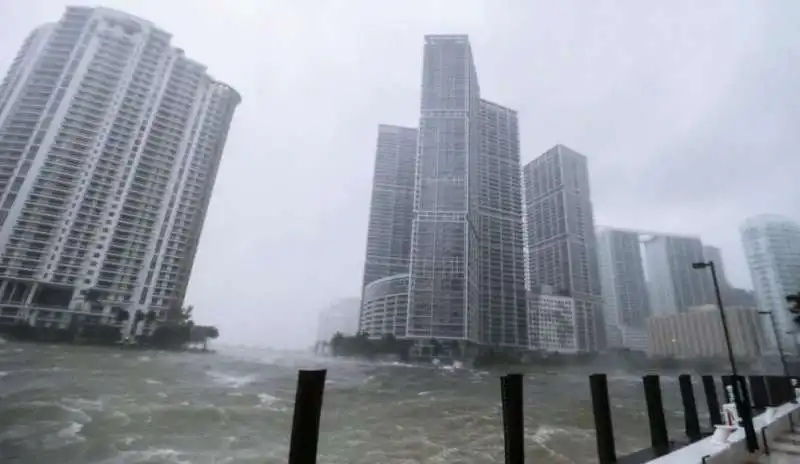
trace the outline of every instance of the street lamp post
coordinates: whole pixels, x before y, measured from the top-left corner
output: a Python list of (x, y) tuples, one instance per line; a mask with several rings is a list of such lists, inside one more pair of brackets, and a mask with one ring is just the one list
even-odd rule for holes
[[(741, 419), (745, 434), (748, 450), (751, 452), (758, 450), (758, 440), (755, 432), (750, 405), (746, 404), (743, 396), (744, 390), (744, 380), (738, 375), (729, 332), (726, 315), (724, 309), (720, 288), (715, 266), (713, 259), (706, 262), (696, 262), (692, 263), (692, 268), (697, 270), (710, 269), (717, 303), (719, 310), (732, 376), (734, 399), (735, 405)], [(746, 400), (748, 404), (750, 400)]]
[(769, 316), (771, 326), (772, 326), (774, 336), (776, 340), (776, 345), (784, 373), (787, 378), (790, 376), (789, 371), (788, 365), (782, 345), (782, 343), (777, 325), (772, 311), (758, 311), (758, 314), (763, 315)]
[(738, 375), (729, 332), (718, 280), (715, 265), (713, 261), (706, 262), (698, 262), (692, 263), (692, 269), (710, 269), (717, 303), (719, 310), (729, 361), (733, 377)]

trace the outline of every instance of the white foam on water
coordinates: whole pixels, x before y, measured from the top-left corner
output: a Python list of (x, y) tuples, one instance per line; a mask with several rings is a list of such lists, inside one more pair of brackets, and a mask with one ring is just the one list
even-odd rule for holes
[(141, 362), (147, 362), (152, 360), (152, 358), (148, 356), (139, 356), (138, 359)]
[(153, 385), (160, 385), (164, 383), (158, 380), (147, 378), (146, 380), (145, 378), (145, 383)]
[(212, 378), (217, 384), (234, 388), (239, 388), (253, 382), (256, 376), (252, 375), (237, 376), (222, 372), (210, 370), (206, 372), (208, 376)]
[(2, 378), (10, 374), (9, 373), (9, 372), (4, 371), (0, 371), (0, 378)]
[(280, 401), (279, 398), (276, 397), (266, 393), (259, 393), (257, 396), (259, 400), (261, 405), (270, 405)]

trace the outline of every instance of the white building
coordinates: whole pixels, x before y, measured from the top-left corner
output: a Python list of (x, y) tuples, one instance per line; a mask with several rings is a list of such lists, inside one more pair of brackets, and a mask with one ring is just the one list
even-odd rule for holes
[(328, 342), (338, 332), (346, 336), (350, 336), (354, 335), (358, 332), (359, 324), (360, 298), (345, 298), (336, 302), (328, 308), (320, 312), (318, 319), (317, 342)]
[[(800, 291), (800, 225), (784, 217), (771, 215), (762, 215), (747, 219), (740, 228), (743, 245), (755, 292), (757, 304), (761, 311), (772, 311), (779, 331), (783, 336), (782, 340), (785, 350), (796, 350), (795, 337), (787, 333), (795, 330), (791, 315), (787, 309), (786, 296)], [(770, 327), (767, 336), (774, 347), (774, 335)]]
[(570, 297), (554, 294), (552, 287), (542, 286), (538, 293), (531, 292), (528, 297), (528, 328), (529, 350), (566, 353), (577, 353), (579, 349), (578, 336), (576, 328), (576, 307), (574, 299)]
[(162, 311), (182, 303), (231, 120), (240, 97), (234, 89), (209, 77), (205, 66), (184, 56), (184, 52), (170, 45), (171, 34), (142, 19), (106, 8), (69, 7), (59, 21), (39, 27), (28, 36), (0, 88), (0, 286), (0, 314), (7, 320), (32, 315), (47, 324), (65, 324), (67, 308), (82, 312), (84, 291), (94, 289), (103, 303), (82, 316), (99, 319), (120, 310)]

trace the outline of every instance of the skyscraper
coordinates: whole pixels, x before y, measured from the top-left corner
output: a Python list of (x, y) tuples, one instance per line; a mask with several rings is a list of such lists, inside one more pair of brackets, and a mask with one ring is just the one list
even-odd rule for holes
[[(367, 243), (359, 321), (359, 330), (378, 337), (388, 333), (405, 337), (406, 325), (408, 289), (408, 276), (414, 202), (414, 189), (416, 164), (417, 130), (413, 128), (385, 125), (379, 125), (371, 204), (370, 208)], [(392, 310), (386, 309), (389, 304)]]
[(240, 97), (234, 89), (207, 76), (205, 66), (185, 57), (183, 51), (170, 46), (170, 34), (142, 19), (105, 8), (69, 7), (58, 22), (39, 27), (27, 38), (0, 89), (0, 267), (2, 314), (8, 317), (27, 317), (32, 310), (39, 320), (66, 325), (65, 309), (81, 310), (84, 296), (90, 289), (99, 296), (103, 309), (94, 308), (85, 316), (98, 319), (118, 311), (153, 310), (158, 313), (182, 303), (231, 119)]
[(479, 266), (480, 320), (479, 338), (481, 343), (496, 346), (525, 346), (527, 342), (526, 303), (522, 214), (522, 195), (518, 119), (515, 111), (481, 99), (480, 107), (481, 125), (480, 154), (476, 165), (478, 172), (476, 185), (479, 190), (476, 200), (471, 206), (478, 231)]
[(422, 88), (410, 273), (408, 336), (424, 340), (432, 338), (459, 342), (462, 348), (468, 344), (485, 344), (527, 347), (527, 328), (522, 260), (521, 203), (518, 196), (519, 174), (519, 146), (516, 112), (481, 99), (476, 71), (468, 37), (464, 35), (430, 35), (425, 37)]
[(599, 275), (595, 229), (586, 157), (562, 145), (557, 145), (523, 167), (528, 253), (528, 272), (531, 290), (535, 293), (542, 285), (551, 286), (557, 293), (572, 297), (575, 301), (575, 326), (578, 351), (587, 352), (605, 348), (605, 330), (602, 311), (601, 285)]
[(413, 128), (385, 125), (379, 125), (378, 133), (369, 220), (363, 283), (362, 287), (376, 280), (393, 275), (408, 273), (414, 200), (414, 185), (417, 139), (417, 130)]
[(478, 341), (478, 288), (477, 231), (470, 221), (470, 177), (475, 177), (475, 171), (470, 171), (479, 153), (480, 104), (478, 82), (468, 37), (463, 35), (431, 35), (424, 38), (423, 72), (415, 208), (411, 251), (408, 335), (412, 337)]
[(647, 350), (647, 320), (650, 314), (650, 304), (643, 266), (639, 233), (635, 231), (624, 230), (604, 227), (599, 229), (597, 234), (599, 263), (608, 345), (643, 351)]
[(644, 262), (649, 285), (652, 313), (658, 316), (667, 316), (687, 311), (691, 307), (714, 303), (714, 292), (710, 272), (693, 269), (692, 263), (705, 261), (704, 248), (700, 237), (659, 234), (643, 234), (645, 255)]
[[(784, 334), (783, 345), (786, 349), (796, 350), (795, 337), (786, 333), (797, 330), (792, 321), (792, 315), (788, 312), (785, 298), (788, 294), (800, 292), (800, 225), (785, 217), (773, 215), (762, 215), (749, 218), (743, 223), (740, 230), (745, 253), (753, 284), (758, 308), (764, 311), (771, 311), (774, 316), (779, 334)], [(775, 340), (770, 329), (769, 340)]]
[(727, 289), (732, 287), (728, 279), (725, 270), (724, 261), (723, 261), (721, 249), (715, 246), (707, 245), (703, 245), (703, 253), (705, 261), (713, 261), (715, 265), (715, 269), (720, 287), (724, 289)]

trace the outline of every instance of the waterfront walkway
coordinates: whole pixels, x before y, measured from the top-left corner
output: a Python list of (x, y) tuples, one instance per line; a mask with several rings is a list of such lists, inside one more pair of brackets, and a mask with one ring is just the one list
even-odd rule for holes
[(774, 440), (770, 447), (770, 454), (761, 456), (757, 459), (749, 459), (742, 464), (793, 464), (800, 463), (800, 433), (796, 432), (787, 432)]

